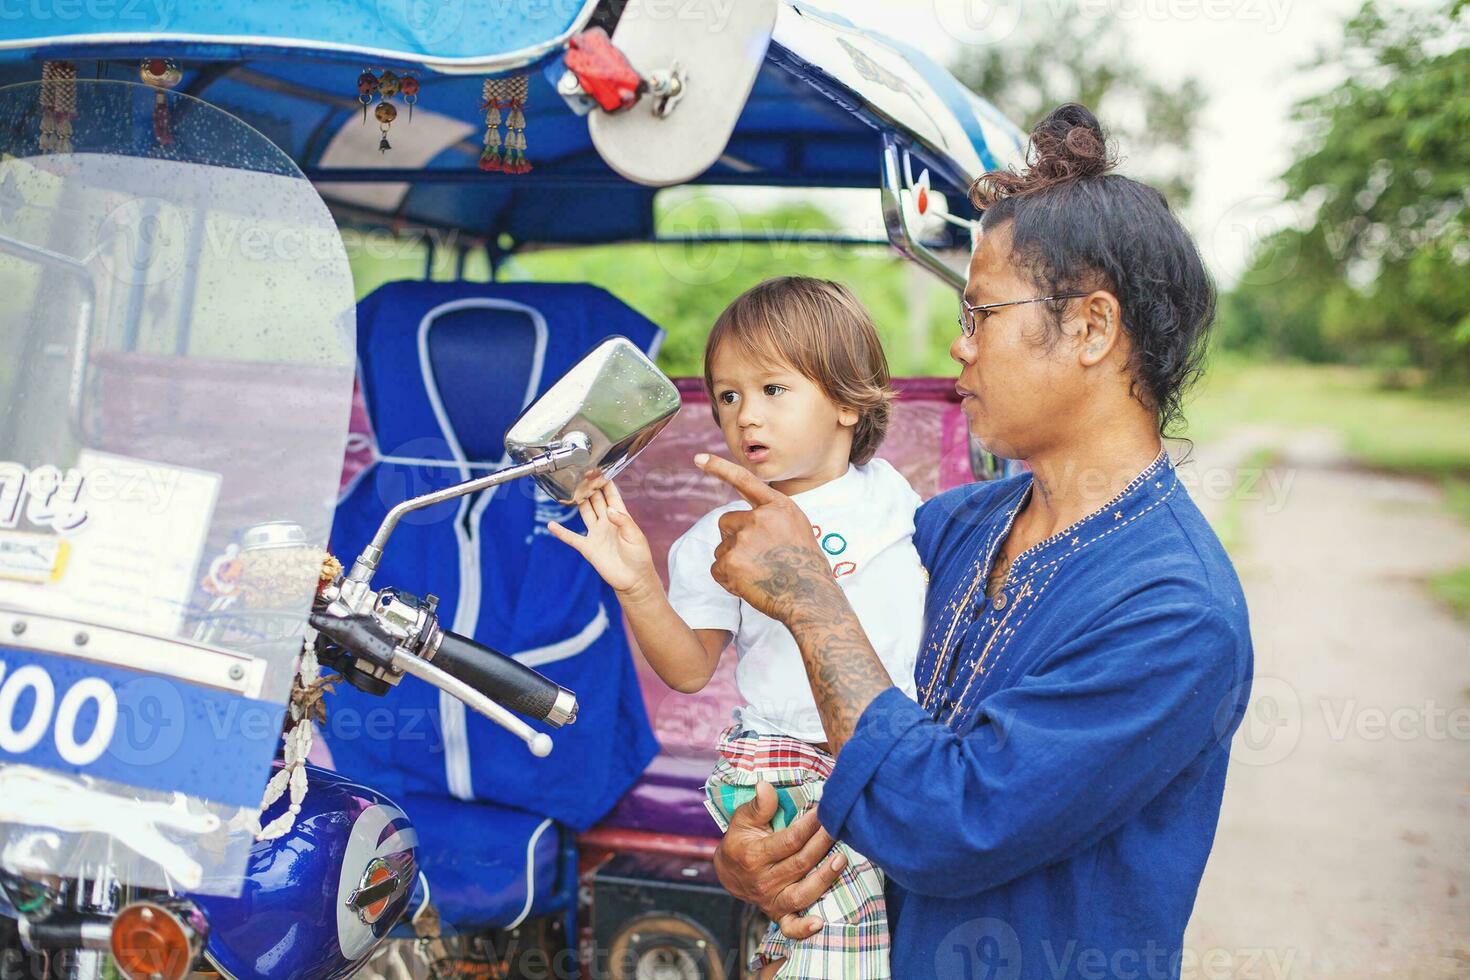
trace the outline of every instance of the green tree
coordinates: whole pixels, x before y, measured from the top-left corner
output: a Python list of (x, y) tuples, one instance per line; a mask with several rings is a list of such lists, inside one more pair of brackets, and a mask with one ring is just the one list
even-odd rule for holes
[(1059, 104), (1074, 100), (1092, 109), (1109, 128), (1117, 145), (1125, 150), (1125, 167), (1130, 174), (1162, 190), (1176, 210), (1188, 204), (1197, 167), (1194, 139), (1199, 113), (1206, 99), (1200, 83), (1192, 77), (1169, 85), (1152, 77), (1132, 53), (1116, 20), (1076, 16), (1052, 17), (1044, 4), (1032, 7), (1005, 43), (966, 46), (950, 67), (958, 79), (996, 105), (1009, 118), (1027, 129)]
[(1286, 228), (1259, 242), (1235, 288), (1221, 296), (1212, 343), (1222, 348), (1241, 351), (1263, 358), (1287, 357), (1317, 362), (1340, 360), (1343, 347), (1325, 328), (1322, 315), (1325, 301), (1332, 291), (1349, 292), (1333, 272), (1333, 260), (1319, 229)]
[[(1290, 296), (1291, 318), (1276, 324), (1269, 352), (1310, 355), (1319, 345), (1345, 359), (1413, 364), (1441, 378), (1470, 377), (1470, 29), (1467, 0), (1454, 0), (1438, 10), (1383, 6), (1371, 0), (1346, 24), (1342, 44), (1322, 59), (1347, 70), (1344, 82), (1299, 104), (1295, 113), (1305, 132), (1297, 160), (1284, 175), (1288, 197), (1314, 210), (1311, 227), (1264, 242), (1281, 274), (1257, 275), (1263, 252), (1226, 304), (1227, 336), (1248, 343), (1262, 339), (1251, 325), (1281, 314), (1285, 296)], [(1281, 260), (1283, 242), (1296, 246), (1290, 262)]]

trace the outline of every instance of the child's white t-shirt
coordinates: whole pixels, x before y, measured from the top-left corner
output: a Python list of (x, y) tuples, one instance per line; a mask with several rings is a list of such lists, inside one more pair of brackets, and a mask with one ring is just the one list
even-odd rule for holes
[[(888, 462), (876, 459), (864, 465), (850, 466), (842, 477), (792, 498), (807, 516), (840, 584), (893, 683), (911, 697), (915, 696), (914, 667), (921, 638), (927, 577), (912, 541), (915, 512), (922, 499)], [(718, 519), (729, 511), (750, 509), (741, 499), (707, 513), (672, 545), (669, 556), (669, 603), (691, 629), (722, 629), (732, 632), (738, 657), (735, 681), (746, 704), (736, 710), (736, 722), (761, 734), (782, 734), (817, 744), (826, 740), (800, 653), (788, 628), (729, 593), (711, 578), (710, 570), (720, 538)]]

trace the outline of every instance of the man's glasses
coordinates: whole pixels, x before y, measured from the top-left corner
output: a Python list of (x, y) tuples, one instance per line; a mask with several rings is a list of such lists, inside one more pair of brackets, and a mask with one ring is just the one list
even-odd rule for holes
[(958, 318), (958, 323), (962, 332), (965, 337), (973, 337), (976, 331), (978, 322), (975, 315), (983, 313), (988, 317), (990, 311), (1011, 306), (1066, 299), (1080, 298), (1090, 294), (1083, 292), (1069, 292), (1049, 296), (977, 305), (970, 304), (961, 298), (962, 311)]

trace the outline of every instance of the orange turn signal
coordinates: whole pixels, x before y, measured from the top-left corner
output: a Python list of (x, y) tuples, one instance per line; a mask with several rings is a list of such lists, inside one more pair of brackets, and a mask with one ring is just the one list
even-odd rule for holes
[(124, 907), (115, 917), (111, 932), (111, 952), (121, 973), (130, 980), (183, 980), (189, 973), (200, 948), (199, 933), (182, 919), (175, 911), (152, 902), (137, 902)]

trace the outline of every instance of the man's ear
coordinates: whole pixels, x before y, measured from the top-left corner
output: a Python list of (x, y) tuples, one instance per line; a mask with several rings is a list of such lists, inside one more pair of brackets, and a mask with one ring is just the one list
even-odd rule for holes
[(1121, 307), (1116, 297), (1109, 291), (1097, 290), (1080, 299), (1080, 312), (1074, 319), (1069, 332), (1074, 334), (1076, 338), (1079, 361), (1084, 367), (1094, 366), (1105, 360), (1122, 341), (1123, 329), (1121, 318)]
[(837, 417), (840, 425), (850, 428), (854, 427), (860, 419), (860, 413), (857, 409), (845, 406), (838, 406), (838, 413)]

